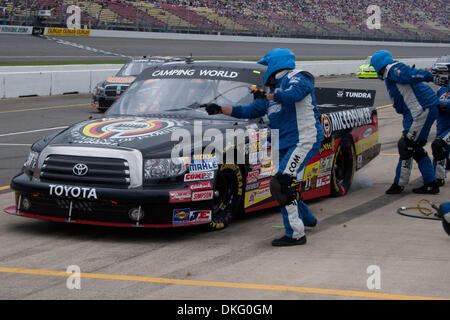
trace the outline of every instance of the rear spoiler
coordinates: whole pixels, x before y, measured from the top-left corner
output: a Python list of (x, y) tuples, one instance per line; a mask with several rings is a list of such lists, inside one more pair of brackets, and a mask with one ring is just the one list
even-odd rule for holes
[(330, 88), (324, 88), (316, 87), (315, 92), (316, 102), (319, 107), (322, 105), (345, 106), (359, 106), (372, 107), (374, 104), (376, 90), (356, 89)]

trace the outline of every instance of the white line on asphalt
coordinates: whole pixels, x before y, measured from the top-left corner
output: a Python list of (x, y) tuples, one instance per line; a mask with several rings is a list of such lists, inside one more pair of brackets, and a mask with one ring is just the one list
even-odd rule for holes
[(67, 128), (69, 126), (60, 126), (62, 127), (58, 127), (46, 128), (33, 130), (18, 132), (10, 133), (0, 134), (0, 138), (1, 137), (16, 135), (25, 134), (37, 132), (46, 131), (56, 130), (63, 129)]
[(21, 144), (5, 143), (0, 143), (0, 146), (27, 146), (27, 147), (32, 145), (30, 144)]

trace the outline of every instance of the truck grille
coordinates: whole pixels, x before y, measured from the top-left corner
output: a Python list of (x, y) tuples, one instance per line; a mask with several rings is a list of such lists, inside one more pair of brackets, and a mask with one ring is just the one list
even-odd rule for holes
[[(105, 95), (109, 97), (114, 97), (119, 96), (128, 89), (129, 86), (127, 85), (115, 85), (111, 86), (106, 86), (105, 91)], [(118, 88), (119, 87), (121, 88)]]
[[(100, 186), (105, 186), (117, 188), (127, 188), (130, 184), (130, 173), (128, 161), (122, 159), (93, 157), (84, 157), (60, 155), (49, 155), (44, 161), (41, 169), (40, 178), (44, 182), (75, 183), (79, 185)], [(78, 176), (75, 172), (81, 173), (73, 168), (80, 164), (84, 164), (87, 168), (87, 172)]]

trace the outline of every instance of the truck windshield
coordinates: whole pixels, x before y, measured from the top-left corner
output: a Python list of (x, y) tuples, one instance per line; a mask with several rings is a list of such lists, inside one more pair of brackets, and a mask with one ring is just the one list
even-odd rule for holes
[(196, 115), (206, 115), (206, 112), (200, 105), (213, 102), (222, 105), (245, 105), (250, 104), (253, 100), (251, 89), (252, 85), (244, 82), (225, 80), (197, 79), (151, 79), (134, 82), (122, 97), (114, 103), (107, 113), (111, 114), (144, 115), (154, 113), (177, 112), (195, 112)]

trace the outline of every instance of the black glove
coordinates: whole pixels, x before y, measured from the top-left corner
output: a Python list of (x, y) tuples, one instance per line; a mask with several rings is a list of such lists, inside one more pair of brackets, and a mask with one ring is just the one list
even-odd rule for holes
[(444, 102), (441, 103), (437, 105), (437, 106), (440, 111), (444, 112), (448, 110), (447, 104)]
[(209, 104), (204, 104), (199, 107), (205, 108), (205, 109), (209, 116), (210, 115), (214, 115), (223, 113), (222, 112), (222, 107), (214, 103), (207, 103)]
[(253, 93), (254, 100), (261, 99), (266, 100), (266, 94), (264, 90), (260, 89), (256, 89), (252, 90), (252, 95)]

